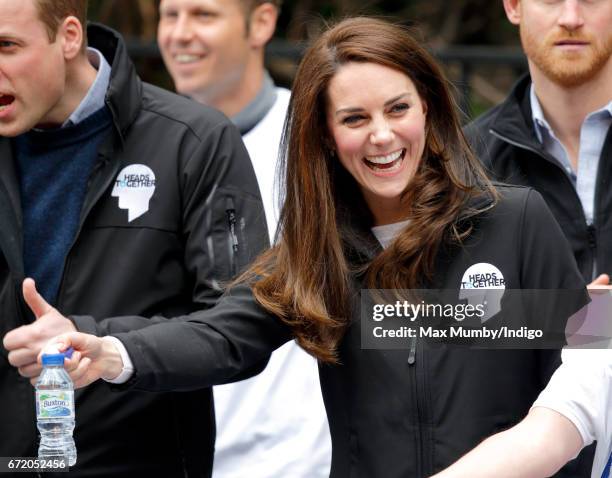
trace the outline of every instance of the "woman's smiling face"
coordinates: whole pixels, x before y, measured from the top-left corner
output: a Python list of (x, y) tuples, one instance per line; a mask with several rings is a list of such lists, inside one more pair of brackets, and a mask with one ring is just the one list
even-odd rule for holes
[(331, 80), (327, 92), (327, 123), (337, 156), (344, 167), (358, 183), (377, 225), (395, 222), (406, 218), (407, 207), (401, 203), (401, 197), (414, 175), (420, 162), (425, 146), (425, 131), (427, 107), (420, 97), (411, 79), (403, 73), (380, 64), (349, 62), (341, 67)]

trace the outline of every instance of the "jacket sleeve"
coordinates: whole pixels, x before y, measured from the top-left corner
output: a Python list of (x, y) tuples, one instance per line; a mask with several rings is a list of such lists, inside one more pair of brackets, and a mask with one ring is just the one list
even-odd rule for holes
[(238, 285), (222, 297), (213, 309), (199, 311), (175, 321), (169, 321), (126, 333), (114, 334), (125, 346), (135, 367), (135, 373), (127, 383), (118, 387), (152, 391), (186, 391), (234, 381), (250, 369), (267, 358), (272, 351), (291, 339), (290, 328), (280, 320), (263, 309), (256, 301), (248, 285)]
[(222, 290), (229, 280), (245, 269), (260, 252), (269, 246), (265, 214), (255, 174), (247, 152), (237, 129), (230, 122), (217, 127), (202, 140), (201, 147), (186, 164), (182, 173), (182, 183), (184, 207), (183, 212), (183, 230), (185, 241), (185, 263), (189, 273), (197, 278), (193, 292), (193, 302), (210, 308), (218, 299)]
[[(261, 252), (269, 246), (265, 215), (255, 175), (247, 152), (238, 131), (230, 122), (224, 121), (198, 135), (193, 134), (183, 147), (185, 150), (177, 160), (179, 164), (180, 203), (182, 224), (181, 231), (184, 248), (183, 264), (188, 277), (192, 278), (192, 288), (184, 300), (192, 302), (184, 307), (188, 310), (205, 309), (213, 306), (230, 280), (241, 271)], [(88, 316), (71, 316), (78, 330), (100, 336), (142, 328), (169, 319), (162, 317), (117, 317), (98, 321)]]

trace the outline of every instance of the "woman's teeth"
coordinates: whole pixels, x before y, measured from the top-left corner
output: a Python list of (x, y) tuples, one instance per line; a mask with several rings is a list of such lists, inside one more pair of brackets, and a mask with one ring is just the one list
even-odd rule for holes
[(366, 165), (371, 169), (375, 171), (392, 171), (398, 169), (401, 165), (402, 161), (404, 158), (406, 150), (403, 149), (387, 155), (383, 156), (373, 156), (364, 158)]

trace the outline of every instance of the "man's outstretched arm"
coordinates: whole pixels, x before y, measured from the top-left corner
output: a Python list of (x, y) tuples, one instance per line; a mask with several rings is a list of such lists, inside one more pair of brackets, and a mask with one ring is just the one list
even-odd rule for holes
[(542, 478), (552, 476), (571, 459), (575, 458), (583, 446), (583, 440), (578, 430), (570, 420), (556, 411), (542, 407), (534, 407), (523, 421), (511, 428), (487, 439), (448, 468), (431, 478), (489, 478), (493, 476), (497, 478)]

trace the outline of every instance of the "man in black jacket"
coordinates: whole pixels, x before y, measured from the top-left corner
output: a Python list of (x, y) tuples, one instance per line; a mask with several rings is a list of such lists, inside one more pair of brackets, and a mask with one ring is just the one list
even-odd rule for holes
[[(0, 358), (0, 386), (2, 391), (0, 456), (35, 456), (37, 436), (33, 389), (26, 378), (39, 375), (36, 356), (48, 337), (75, 328), (96, 334), (100, 317), (135, 314), (116, 325), (122, 332), (146, 326), (153, 321), (212, 306), (220, 294), (222, 285), (268, 244), (265, 217), (252, 167), (237, 131), (222, 114), (139, 81), (119, 35), (105, 28), (93, 25), (85, 33), (86, 0), (0, 0), (0, 335), (5, 335)], [(79, 456), (71, 476), (210, 476), (215, 426), (209, 389), (182, 394), (113, 393), (104, 385), (77, 393), (75, 439)], [(45, 299), (73, 316), (73, 321), (48, 321), (40, 317), (45, 311), (21, 297), (24, 277), (36, 278)], [(35, 294), (31, 280), (23, 287), (27, 300)]]
[(609, 185), (612, 175), (612, 46), (612, 2), (608, 0), (581, 1), (565, 0), (550, 2), (538, 0), (503, 0), (508, 20), (520, 27), (521, 41), (529, 63), (529, 75), (521, 79), (505, 101), (485, 114), (467, 128), (466, 133), (481, 159), (496, 178), (506, 182), (532, 186), (542, 194), (570, 242), (580, 270), (587, 282), (595, 280), (597, 284), (608, 284), (612, 268), (612, 189)]

